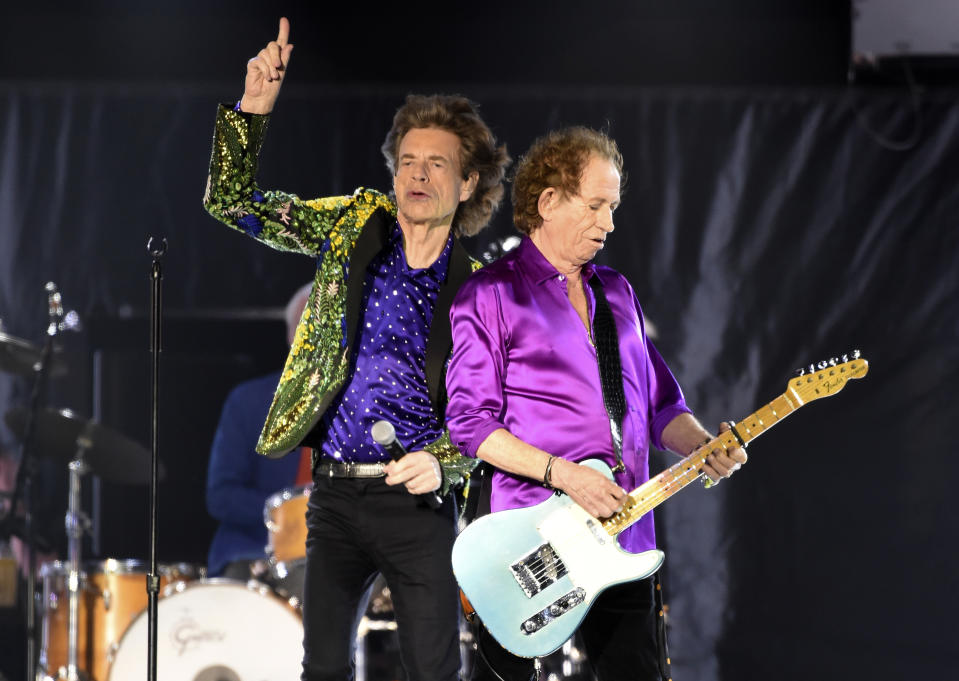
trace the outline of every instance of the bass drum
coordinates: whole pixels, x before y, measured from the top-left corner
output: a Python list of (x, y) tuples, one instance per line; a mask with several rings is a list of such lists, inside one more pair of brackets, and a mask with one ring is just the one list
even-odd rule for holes
[[(301, 671), (303, 628), (301, 616), (295, 607), (273, 594), (269, 587), (254, 581), (244, 582), (217, 578), (173, 585), (157, 603), (157, 681), (288, 681), (299, 678)], [(148, 635), (147, 612), (143, 612), (125, 632), (110, 670), (109, 681), (127, 681), (144, 677), (147, 669)]]

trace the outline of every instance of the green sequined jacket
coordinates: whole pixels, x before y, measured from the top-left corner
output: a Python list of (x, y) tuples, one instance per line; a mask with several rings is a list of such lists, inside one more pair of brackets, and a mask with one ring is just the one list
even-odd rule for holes
[[(346, 380), (360, 308), (363, 277), (370, 261), (387, 242), (396, 214), (395, 202), (388, 196), (373, 189), (359, 188), (352, 195), (305, 200), (284, 192), (260, 190), (255, 181), (258, 155), (268, 124), (268, 116), (242, 113), (220, 105), (217, 114), (208, 182), (203, 202), (207, 211), (220, 221), (276, 249), (310, 255), (318, 260), (312, 290), (298, 327), (256, 449), (259, 453), (276, 458), (294, 450), (312, 429)], [(440, 415), (445, 401), (444, 368), (452, 345), (448, 311), (457, 288), (479, 264), (470, 258), (458, 240), (454, 240), (447, 279), (439, 292), (426, 349), (426, 376), (433, 407)], [(477, 461), (461, 455), (445, 435), (423, 448), (438, 457), (443, 469), (442, 494), (463, 481)]]

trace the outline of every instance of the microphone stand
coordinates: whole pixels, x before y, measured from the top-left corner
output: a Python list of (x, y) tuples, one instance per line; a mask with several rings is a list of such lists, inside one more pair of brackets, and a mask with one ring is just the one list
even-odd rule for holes
[(167, 249), (167, 240), (150, 237), (147, 248), (152, 258), (151, 281), (151, 310), (150, 347), (152, 355), (151, 436), (152, 451), (150, 493), (150, 569), (147, 579), (148, 607), (148, 661), (147, 677), (148, 681), (157, 681), (157, 603), (159, 588), (159, 577), (157, 573), (157, 498), (159, 459), (159, 372), (161, 345), (161, 314), (162, 306), (161, 291), (162, 275), (161, 260)]

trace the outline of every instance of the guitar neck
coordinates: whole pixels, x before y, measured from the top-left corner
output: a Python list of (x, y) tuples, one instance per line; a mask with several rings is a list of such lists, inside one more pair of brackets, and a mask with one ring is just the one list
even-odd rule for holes
[[(622, 510), (602, 523), (604, 528), (611, 536), (615, 536), (640, 519), (644, 515), (692, 482), (700, 478), (706, 457), (714, 449), (730, 449), (741, 445), (734, 432), (730, 430), (720, 434), (696, 450), (690, 455), (652, 478), (629, 494)], [(794, 391), (788, 391), (736, 424), (735, 429), (742, 439), (743, 444), (747, 444), (800, 407), (804, 403)]]

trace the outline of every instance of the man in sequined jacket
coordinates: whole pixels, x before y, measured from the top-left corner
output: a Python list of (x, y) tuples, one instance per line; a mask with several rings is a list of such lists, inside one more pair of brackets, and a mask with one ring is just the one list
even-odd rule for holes
[[(305, 200), (283, 192), (261, 190), (254, 180), (257, 155), (290, 58), (289, 22), (282, 17), (277, 37), (248, 62), (244, 94), (235, 107), (219, 107), (205, 206), (214, 217), (275, 248), (316, 257), (316, 277), (256, 449), (267, 456), (283, 456), (301, 444), (312, 447), (314, 488), (307, 508), (307, 568), (305, 592), (303, 681), (352, 678), (351, 652), (357, 614), (365, 591), (380, 572), (391, 590), (403, 664), (411, 681), (453, 681), (459, 670), (457, 590), (448, 561), (455, 533), (455, 507), (449, 500), (435, 511), (416, 496), (436, 490), (444, 496), (473, 466), (453, 448), (443, 426), (444, 368), (451, 349), (448, 309), (457, 289), (475, 267), (456, 237), (474, 235), (487, 224), (503, 193), (502, 181), (509, 159), (469, 100), (456, 96), (410, 96), (397, 112), (382, 149), (393, 178), (393, 195), (362, 187), (349, 196)], [(370, 426), (380, 419), (390, 421), (410, 453), (393, 463), (369, 437)]]

